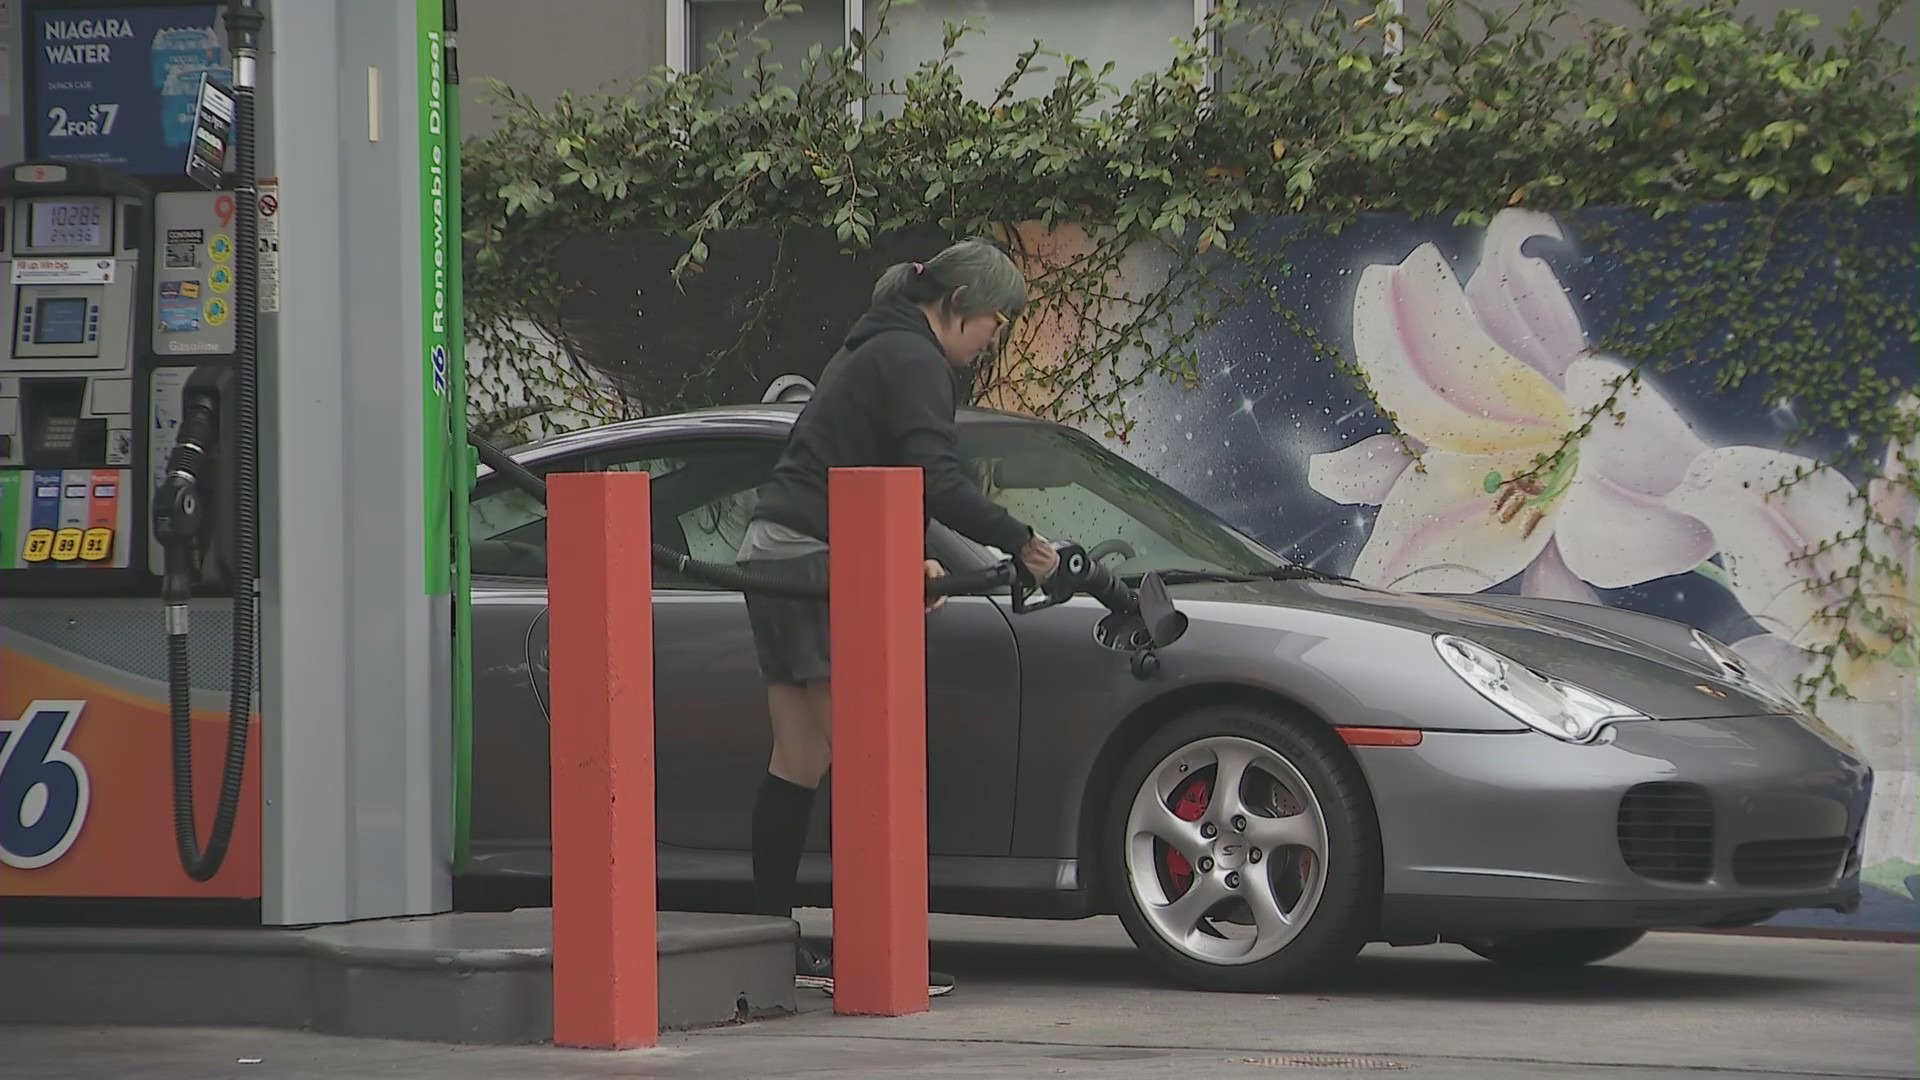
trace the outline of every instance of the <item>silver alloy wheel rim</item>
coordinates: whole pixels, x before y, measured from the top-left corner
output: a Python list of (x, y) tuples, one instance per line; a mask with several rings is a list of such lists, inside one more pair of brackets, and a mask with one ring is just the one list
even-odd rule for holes
[[(1210, 965), (1234, 966), (1263, 961), (1287, 946), (1309, 922), (1324, 891), (1328, 870), (1326, 821), (1312, 787), (1290, 761), (1267, 745), (1235, 736), (1215, 736), (1187, 744), (1160, 760), (1140, 786), (1129, 812), (1123, 844), (1129, 883), (1137, 906), (1154, 933), (1185, 956)], [(1278, 783), (1300, 808), (1298, 813), (1278, 817), (1249, 807), (1244, 796), (1248, 776), (1257, 772)], [(1168, 805), (1175, 791), (1208, 766), (1217, 768), (1206, 811), (1197, 821), (1185, 821)], [(1290, 906), (1283, 903), (1274, 885), (1274, 868), (1295, 866), (1294, 860), (1269, 857), (1293, 849), (1305, 849), (1313, 858), (1300, 894)], [(1192, 871), (1191, 883), (1180, 897), (1170, 897), (1161, 880), (1156, 839), (1182, 854)], [(1254, 931), (1251, 940), (1236, 940), (1220, 927), (1218, 911), (1230, 900), (1242, 901), (1231, 907), (1251, 914)], [(1235, 815), (1245, 818), (1244, 832), (1234, 826)], [(1210, 839), (1202, 830), (1209, 823), (1216, 832)], [(1228, 885), (1229, 875), (1237, 875), (1238, 887)], [(1262, 852), (1254, 862), (1250, 847)]]

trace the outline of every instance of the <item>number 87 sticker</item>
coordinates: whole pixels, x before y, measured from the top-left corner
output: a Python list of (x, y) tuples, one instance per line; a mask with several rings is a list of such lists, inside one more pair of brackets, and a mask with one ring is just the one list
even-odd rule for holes
[(75, 843), (83, 827), (90, 801), (90, 782), (83, 762), (66, 747), (87, 702), (79, 700), (37, 700), (28, 705), (18, 720), (0, 721), (0, 858), (0, 862), (15, 869), (39, 869), (60, 860)]

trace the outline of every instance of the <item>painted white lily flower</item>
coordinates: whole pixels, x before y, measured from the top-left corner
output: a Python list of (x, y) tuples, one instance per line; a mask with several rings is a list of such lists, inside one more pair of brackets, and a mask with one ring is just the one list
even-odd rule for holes
[(1693, 570), (1711, 553), (1711, 533), (1700, 521), (1673, 508), (1666, 498), (1705, 446), (1671, 405), (1645, 385), (1620, 389), (1624, 425), (1605, 413), (1550, 471), (1535, 470), (1535, 457), (1550, 454), (1630, 369), (1615, 361), (1591, 356), (1576, 312), (1547, 263), (1521, 250), (1532, 237), (1565, 238), (1557, 222), (1543, 212), (1509, 209), (1496, 216), (1485, 232), (1482, 260), (1464, 290), (1435, 246), (1423, 244), (1398, 265), (1374, 265), (1362, 273), (1354, 303), (1353, 328), (1356, 357), (1380, 402), (1420, 451), (1425, 470), (1416, 469), (1393, 435), (1379, 435), (1309, 461), (1309, 482), (1316, 491), (1339, 502), (1382, 507), (1351, 574), (1366, 584), (1424, 591), (1480, 591), (1524, 573), (1523, 592), (1597, 602), (1592, 585), (1614, 589)]
[[(1819, 675), (1826, 662), (1821, 650), (1837, 644), (1844, 630), (1866, 646), (1860, 657), (1838, 648), (1832, 657), (1836, 681), (1857, 700), (1823, 698), (1816, 703), (1819, 716), (1858, 749), (1876, 771), (1875, 793), (1864, 845), (1869, 879), (1884, 865), (1885, 887), (1899, 889), (1920, 844), (1920, 731), (1913, 722), (1920, 661), (1915, 634), (1920, 631), (1920, 576), (1912, 530), (1920, 513), (1920, 501), (1903, 481), (1920, 451), (1888, 445), (1880, 479), (1870, 481), (1865, 501), (1879, 518), (1860, 535), (1865, 516), (1857, 487), (1837, 470), (1816, 470), (1814, 459), (1750, 446), (1718, 448), (1693, 461), (1684, 481), (1668, 496), (1712, 527), (1730, 589), (1765, 632), (1733, 642), (1732, 647), (1784, 685)], [(1850, 620), (1835, 617), (1851, 588), (1853, 579), (1830, 580), (1862, 565), (1861, 589), (1874, 613), (1857, 609)], [(1807, 469), (1807, 477), (1780, 491), (1779, 484)], [(1862, 562), (1863, 551), (1886, 562)], [(1807, 558), (1825, 542), (1833, 546)], [(1910, 396), (1906, 408), (1920, 407)]]
[[(1783, 646), (1814, 651), (1836, 643), (1844, 629), (1865, 642), (1869, 655), (1854, 660), (1839, 652), (1835, 662), (1873, 667), (1912, 649), (1916, 627), (1915, 550), (1908, 532), (1915, 522), (1915, 501), (1910, 490), (1895, 480), (1873, 480), (1865, 500), (1848, 477), (1807, 457), (1753, 446), (1730, 446), (1709, 451), (1696, 459), (1669, 499), (1709, 525), (1714, 534), (1729, 585), (1750, 615)], [(1851, 620), (1837, 615), (1854, 582), (1846, 574), (1868, 554), (1888, 561), (1863, 563), (1862, 590), (1874, 614), (1857, 608)], [(1870, 504), (1884, 522), (1867, 523), (1865, 509)], [(1804, 477), (1782, 491), (1780, 485), (1803, 473)], [(1888, 472), (1900, 466), (1889, 450)]]

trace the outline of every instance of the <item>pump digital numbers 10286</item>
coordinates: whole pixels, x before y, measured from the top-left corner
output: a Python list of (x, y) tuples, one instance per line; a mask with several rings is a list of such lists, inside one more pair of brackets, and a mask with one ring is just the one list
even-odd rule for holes
[(98, 201), (67, 201), (36, 201), (32, 206), (30, 245), (36, 248), (103, 248), (106, 243), (105, 207)]

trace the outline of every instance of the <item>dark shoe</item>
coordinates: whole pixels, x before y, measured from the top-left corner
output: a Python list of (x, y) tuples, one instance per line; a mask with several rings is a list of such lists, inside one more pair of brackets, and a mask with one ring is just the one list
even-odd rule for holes
[[(797, 988), (821, 990), (831, 997), (834, 991), (834, 980), (831, 958), (814, 952), (803, 944), (796, 946), (796, 975), (795, 984)], [(949, 975), (937, 972), (929, 972), (928, 993), (930, 998), (944, 996), (951, 993), (955, 987), (955, 980)]]
[(830, 995), (833, 987), (832, 960), (815, 952), (803, 944), (796, 944), (795, 965), (795, 984), (797, 988), (825, 990)]

